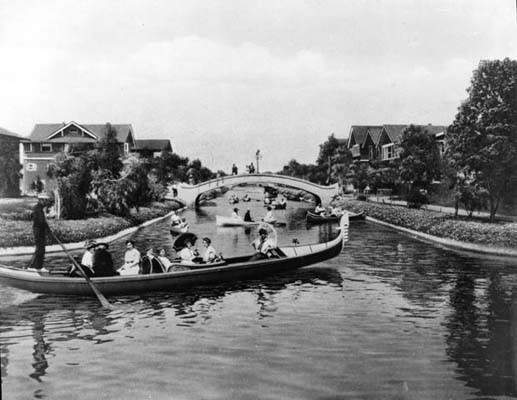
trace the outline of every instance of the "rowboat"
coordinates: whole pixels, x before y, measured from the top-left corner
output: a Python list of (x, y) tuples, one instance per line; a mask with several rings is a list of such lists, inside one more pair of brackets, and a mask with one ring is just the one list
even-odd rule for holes
[(235, 218), (216, 215), (216, 225), (219, 226), (235, 227), (236, 226), (252, 226), (257, 225), (260, 223), (258, 222), (252, 222), (244, 221), (243, 219), (239, 218)]
[[(315, 213), (311, 210), (307, 210), (306, 220), (307, 222), (316, 223), (336, 222), (340, 220), (340, 216), (330, 215), (323, 215)], [(360, 213), (353, 213), (345, 212), (348, 216), (349, 220), (363, 220), (366, 218), (366, 214), (364, 211)]]
[[(170, 272), (93, 278), (91, 280), (99, 291), (106, 295), (123, 294), (132, 294), (156, 291), (169, 291), (174, 288), (178, 288), (196, 285), (233, 281), (273, 274), (314, 264), (335, 257), (342, 251), (344, 243), (348, 237), (348, 218), (345, 214), (340, 221), (340, 227), (338, 235), (330, 241), (316, 244), (285, 247), (276, 248), (277, 257), (250, 261), (251, 254), (226, 259), (222, 262), (211, 264), (200, 264), (193, 268), (181, 264), (177, 264), (183, 270), (174, 270)], [(56, 295), (66, 295), (89, 296), (94, 294), (91, 287), (82, 277), (70, 277), (53, 273), (45, 273), (32, 270), (16, 268), (0, 264), (0, 281), (13, 287), (37, 293), (48, 293)], [(52, 272), (52, 266), (46, 267)]]

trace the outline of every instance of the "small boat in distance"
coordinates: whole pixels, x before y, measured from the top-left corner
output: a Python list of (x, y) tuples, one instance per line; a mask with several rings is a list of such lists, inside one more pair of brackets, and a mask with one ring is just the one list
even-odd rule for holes
[(251, 226), (258, 225), (260, 222), (251, 221), (251, 222), (244, 221), (242, 218), (238, 218), (222, 216), (216, 215), (216, 225), (219, 226)]
[[(238, 281), (249, 278), (255, 278), (308, 266), (337, 256), (342, 251), (344, 243), (348, 237), (348, 216), (344, 215), (340, 221), (339, 233), (336, 237), (327, 242), (308, 245), (298, 245), (275, 248), (276, 257), (250, 261), (252, 254), (228, 258), (223, 261), (212, 264), (199, 264), (191, 269), (187, 265), (178, 264), (182, 269), (177, 271), (118, 276), (90, 278), (97, 288), (103, 295), (126, 294), (133, 294), (157, 291), (169, 291), (173, 288), (234, 281)], [(80, 277), (71, 277), (56, 273), (52, 273), (52, 265), (45, 265), (51, 273), (34, 270), (16, 268), (0, 264), (0, 280), (7, 285), (36, 293), (46, 293), (58, 295), (94, 296), (93, 289), (85, 279)], [(153, 272), (151, 267), (148, 272)]]
[[(336, 222), (340, 220), (340, 216), (332, 215), (324, 215), (318, 214), (310, 210), (307, 210), (306, 221), (312, 223), (319, 223)], [(366, 214), (364, 211), (360, 213), (353, 213), (345, 212), (348, 216), (349, 220), (363, 220), (366, 218)]]

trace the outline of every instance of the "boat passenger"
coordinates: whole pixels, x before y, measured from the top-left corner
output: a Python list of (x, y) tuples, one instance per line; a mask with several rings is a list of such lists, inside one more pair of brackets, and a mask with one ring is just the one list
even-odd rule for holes
[(231, 213), (231, 218), (237, 219), (241, 219), (241, 218), (238, 214), (238, 208), (234, 208), (232, 214)]
[(172, 264), (170, 260), (167, 258), (165, 249), (161, 248), (163, 249), (160, 249), (158, 258), (164, 267), (166, 272), (169, 272), (169, 270)]
[(171, 220), (171, 226), (181, 225), (180, 224), (182, 223), (182, 219), (177, 215), (175, 211), (172, 211)]
[(244, 197), (242, 199), (243, 202), (249, 202), (251, 200), (250, 196), (246, 193)]
[(274, 223), (276, 220), (273, 214), (272, 208), (269, 205), (267, 208), (267, 212), (264, 218), (263, 219), (264, 222), (270, 223)]
[(97, 246), (94, 252), (92, 261), (94, 276), (97, 277), (105, 277), (118, 275), (118, 272), (115, 270), (111, 254), (108, 250), (110, 244), (102, 242), (97, 244)]
[(214, 248), (211, 244), (211, 239), (205, 236), (202, 240), (203, 244), (205, 248), (205, 252), (203, 256), (203, 261), (206, 263), (211, 263), (219, 261), (219, 258)]
[(342, 215), (343, 214), (343, 210), (339, 207), (335, 207), (331, 206), (329, 212), (330, 215), (333, 216), (337, 217)]
[(259, 231), (259, 236), (256, 240), (252, 242), (252, 246), (253, 246), (255, 250), (255, 254), (250, 258), (250, 261), (253, 261), (268, 258), (272, 256), (272, 252), (276, 247), (276, 242), (272, 239), (268, 238), (268, 233), (266, 229), (262, 228)]
[(179, 253), (181, 260), (182, 264), (194, 264), (197, 262), (201, 261), (201, 259), (197, 250), (193, 248), (193, 244), (191, 240), (186, 240), (185, 242), (185, 246)]
[(247, 222), (253, 222), (253, 218), (252, 220), (250, 213), (250, 209), (248, 208), (244, 216), (244, 221)]
[(314, 212), (317, 214), (323, 215), (326, 211), (327, 210), (323, 207), (322, 207), (321, 203), (318, 203), (315, 208)]
[[(79, 263), (82, 269), (87, 276), (90, 277), (94, 276), (93, 261), (93, 256), (97, 243), (93, 240), (87, 240), (84, 245), (85, 250), (81, 259)], [(83, 275), (77, 269), (73, 264), (71, 268), (68, 273), (71, 277), (82, 277)]]
[(126, 247), (127, 249), (124, 256), (124, 263), (122, 267), (118, 269), (119, 275), (135, 275), (139, 273), (140, 265), (140, 252), (136, 249), (133, 241), (129, 239), (126, 243)]

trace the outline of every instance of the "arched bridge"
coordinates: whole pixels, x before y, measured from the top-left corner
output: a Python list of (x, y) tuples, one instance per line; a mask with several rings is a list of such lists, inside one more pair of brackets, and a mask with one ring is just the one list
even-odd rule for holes
[(328, 186), (323, 186), (304, 180), (288, 176), (275, 174), (242, 174), (222, 177), (207, 181), (194, 185), (183, 183), (177, 185), (175, 194), (171, 186), (166, 199), (175, 200), (180, 202), (187, 206), (193, 206), (197, 204), (201, 195), (210, 190), (221, 187), (230, 187), (242, 184), (277, 184), (305, 191), (313, 195), (324, 205), (328, 205), (334, 196), (338, 194), (338, 183)]

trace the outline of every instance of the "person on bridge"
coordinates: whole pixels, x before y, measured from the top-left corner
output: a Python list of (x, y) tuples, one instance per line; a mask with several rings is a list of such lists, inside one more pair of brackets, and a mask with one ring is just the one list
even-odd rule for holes
[(238, 169), (236, 165), (234, 164), (236, 163), (233, 163), (232, 168), (232, 175), (238, 175)]
[(251, 164), (249, 166), (249, 172), (250, 174), (254, 174), (255, 172), (255, 167), (252, 161)]

